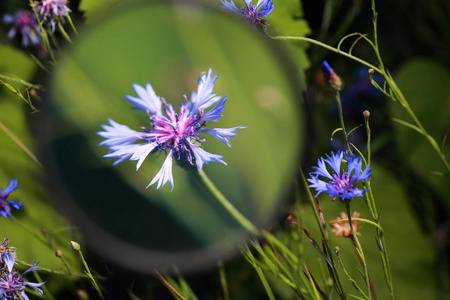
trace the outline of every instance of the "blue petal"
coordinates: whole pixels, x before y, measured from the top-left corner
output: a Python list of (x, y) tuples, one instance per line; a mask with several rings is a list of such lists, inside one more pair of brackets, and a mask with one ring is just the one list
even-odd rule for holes
[(110, 147), (125, 145), (131, 144), (138, 140), (143, 138), (147, 136), (147, 133), (134, 131), (127, 126), (119, 124), (111, 119), (107, 119), (111, 126), (105, 125), (101, 125), (101, 127), (104, 131), (97, 132), (98, 135), (106, 139), (106, 140), (99, 143), (99, 146), (103, 146)]
[(134, 97), (129, 95), (125, 95), (125, 98), (133, 104), (134, 104), (133, 108), (145, 111), (149, 111), (153, 114), (161, 114), (161, 102), (160, 97), (157, 96), (152, 87), (148, 82), (145, 89), (141, 86), (137, 84), (133, 84), (133, 87), (138, 97)]
[(224, 106), (228, 97), (223, 97), (221, 101), (213, 108), (204, 114), (198, 121), (199, 123), (205, 121), (213, 121), (215, 122), (224, 115), (219, 114), (225, 109), (225, 106)]
[(41, 286), (47, 282), (38, 283), (24, 282), (24, 284), (33, 288), (41, 295), (43, 295), (43, 290), (39, 288)]
[(128, 158), (131, 160), (138, 160), (137, 167), (136, 165), (136, 170), (138, 170), (142, 163), (148, 155), (157, 145), (156, 143), (145, 143), (141, 144), (136, 144), (119, 146), (111, 148), (111, 152), (110, 152), (102, 157), (107, 158), (119, 158), (113, 165), (114, 166)]
[(204, 110), (216, 102), (220, 100), (220, 96), (216, 96), (216, 94), (212, 94), (213, 87), (216, 80), (218, 76), (218, 74), (212, 78), (212, 69), (209, 69), (207, 74), (202, 73), (199, 78), (198, 83), (198, 88), (197, 92), (192, 92), (190, 103), (191, 102), (190, 112), (194, 113), (200, 109)]
[(168, 155), (161, 169), (146, 188), (147, 188), (152, 185), (157, 181), (158, 181), (157, 189), (158, 189), (162, 186), (163, 186), (169, 181), (172, 186), (172, 191), (174, 186), (173, 180), (172, 169), (172, 161), (173, 151), (171, 150)]
[(13, 272), (12, 271), (15, 261), (15, 255), (16, 251), (15, 249), (12, 255), (10, 255), (12, 254), (8, 251), (3, 252), (2, 255), (2, 259), (3, 261), (6, 265), (9, 272)]
[(338, 151), (335, 155), (332, 151), (331, 154), (331, 156), (325, 155), (327, 156), (327, 160), (325, 160), (333, 170), (335, 173), (340, 174), (340, 167), (343, 157), (343, 153), (342, 151)]
[(267, 17), (273, 10), (275, 6), (271, 0), (259, 0), (257, 3), (256, 7), (257, 7), (259, 14), (260, 17)]
[(240, 13), (240, 11), (232, 0), (231, 0), (228, 2), (225, 0), (221, 0), (221, 2), (223, 5), (223, 7), (233, 12), (241, 14)]
[(21, 277), (24, 277), (22, 276), (29, 272), (35, 271), (41, 269), (36, 265), (40, 263), (35, 261), (33, 265), (28, 269), (22, 273)]
[(8, 206), (13, 208), (17, 210), (19, 210), (23, 205), (23, 201), (17, 202), (6, 200), (8, 204)]
[(232, 146), (227, 138), (232, 137), (238, 135), (232, 131), (236, 131), (235, 130), (246, 128), (242, 126), (236, 126), (238, 127), (230, 128), (222, 128), (206, 129), (198, 132), (208, 133), (214, 136), (215, 137), (220, 141), (226, 144), (230, 147)]
[(5, 189), (1, 192), (0, 193), (3, 199), (7, 197), (10, 193), (16, 190), (19, 186), (17, 182), (17, 178), (11, 178), (8, 183)]
[(364, 171), (358, 176), (357, 175), (357, 180), (368, 180), (371, 176), (372, 175), (371, 172), (370, 163), (369, 163)]
[(326, 60), (324, 60), (321, 65), (323, 74), (324, 74), (324, 76), (328, 77), (329, 75), (330, 77), (333, 72), (333, 70), (329, 64)]
[(332, 179), (332, 177), (329, 173), (326, 167), (325, 161), (323, 158), (319, 158), (321, 159), (318, 159), (318, 167), (312, 167), (313, 171), (314, 170), (316, 171), (311, 173), (311, 174), (320, 175), (326, 177), (330, 179)]
[(223, 164), (228, 165), (223, 161), (220, 159), (224, 157), (223, 156), (209, 153), (200, 148), (196, 145), (191, 143), (192, 142), (187, 141), (190, 146), (195, 158), (197, 167), (201, 170), (205, 162), (208, 166), (211, 161), (223, 163)]
[(316, 189), (317, 193), (315, 196), (316, 198), (320, 193), (328, 191), (327, 190), (327, 183), (319, 179), (318, 180), (318, 176), (311, 176), (311, 178), (308, 178), (307, 181), (308, 181), (312, 184), (308, 186), (315, 189)]

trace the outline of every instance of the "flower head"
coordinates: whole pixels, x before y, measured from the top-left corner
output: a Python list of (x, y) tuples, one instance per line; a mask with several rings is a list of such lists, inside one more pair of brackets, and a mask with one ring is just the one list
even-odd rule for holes
[[(340, 236), (349, 237), (353, 235), (351, 229), (349, 221), (345, 221), (337, 222), (348, 218), (347, 214), (343, 212), (341, 212), (340, 216), (335, 219), (329, 221), (330, 225), (333, 227), (332, 231), (335, 232), (335, 236), (338, 237)], [(356, 235), (361, 235), (358, 231), (358, 230), (361, 226), (360, 225), (360, 221), (355, 220), (352, 218), (359, 218), (361, 214), (357, 212), (353, 212), (351, 217), (352, 219), (352, 225)]]
[(267, 21), (261, 18), (267, 17), (273, 10), (275, 6), (271, 0), (259, 0), (256, 4), (252, 3), (252, 0), (244, 0), (245, 6), (238, 8), (232, 0), (229, 1), (225, 0), (221, 0), (223, 7), (231, 11), (239, 14), (243, 16), (247, 20), (255, 27), (256, 25), (260, 26), (264, 29), (268, 25)]
[[(312, 167), (315, 171), (310, 173), (310, 178), (307, 180), (312, 184), (308, 186), (314, 188), (317, 190), (316, 198), (320, 193), (324, 192), (333, 197), (333, 201), (335, 198), (339, 198), (344, 202), (348, 202), (354, 197), (361, 197), (367, 190), (357, 188), (357, 181), (368, 180), (371, 175), (371, 169), (369, 164), (365, 170), (361, 173), (362, 161), (361, 157), (351, 156), (346, 152), (338, 151), (335, 155), (332, 151), (331, 156), (326, 155), (327, 159), (322, 158), (318, 159), (318, 167)], [(344, 155), (346, 159), (348, 167), (348, 171), (341, 170), (340, 168)], [(327, 169), (326, 163), (332, 170), (331, 175)], [(325, 181), (319, 178), (319, 176), (325, 177)]]
[[(206, 128), (206, 122), (211, 121), (215, 122), (222, 117), (220, 113), (224, 110), (227, 97), (222, 98), (212, 93), (215, 81), (219, 75), (212, 77), (212, 72), (210, 68), (207, 74), (202, 73), (198, 81), (198, 87), (197, 91), (192, 92), (190, 101), (185, 95), (185, 102), (181, 105), (179, 113), (175, 112), (174, 108), (162, 98), (156, 95), (151, 85), (148, 82), (145, 88), (137, 84), (133, 85), (137, 97), (126, 95), (125, 98), (133, 104), (133, 108), (146, 111), (152, 128), (143, 128), (143, 132), (135, 131), (110, 119), (108, 120), (110, 125), (100, 125), (104, 130), (97, 133), (106, 139), (98, 145), (109, 147), (110, 151), (103, 157), (108, 158), (117, 158), (115, 165), (127, 159), (138, 161), (136, 167), (137, 171), (147, 156), (151, 153), (164, 151), (168, 154), (162, 167), (147, 187), (158, 182), (157, 189), (169, 181), (173, 189), (172, 165), (173, 159), (193, 165), (195, 164), (197, 168), (202, 169), (204, 163), (208, 164), (212, 161), (226, 164), (222, 159), (221, 155), (212, 154), (202, 149), (201, 144), (206, 140), (200, 138), (199, 134), (206, 133), (211, 135), (231, 147), (228, 138), (235, 136), (234, 131), (245, 127), (240, 126), (229, 128)], [(206, 113), (205, 110), (217, 102), (215, 106)]]
[(27, 300), (29, 299), (25, 292), (26, 285), (33, 288), (42, 296), (43, 292), (39, 287), (43, 285), (46, 282), (38, 283), (34, 283), (28, 282), (22, 278), (26, 273), (40, 269), (37, 266), (38, 262), (36, 262), (27, 270), (20, 275), (14, 269), (16, 250), (12, 254), (7, 251), (2, 253), (2, 260), (4, 265), (0, 279), (0, 295), (1, 299), (22, 299)]
[(35, 9), (43, 20), (51, 27), (53, 32), (55, 31), (55, 27), (57, 23), (64, 22), (64, 19), (71, 10), (66, 6), (67, 2), (66, 0), (43, 0), (41, 1), (36, 1), (29, 5), (34, 9)]
[(19, 210), (23, 204), (23, 202), (16, 202), (8, 200), (7, 199), (7, 198), (11, 192), (15, 191), (19, 186), (16, 178), (12, 178), (8, 183), (8, 184), (4, 190), (3, 191), (0, 187), (0, 219), (2, 215), (6, 218), (11, 217), (11, 211), (10, 213), (11, 208), (13, 208), (17, 210)]
[(40, 32), (40, 28), (34, 13), (30, 11), (19, 10), (13, 15), (5, 14), (2, 19), (4, 24), (13, 24), (13, 26), (8, 33), (8, 38), (12, 39), (18, 34), (20, 34), (22, 38), (22, 47), (28, 47), (29, 45), (36, 46), (40, 45), (41, 41)]

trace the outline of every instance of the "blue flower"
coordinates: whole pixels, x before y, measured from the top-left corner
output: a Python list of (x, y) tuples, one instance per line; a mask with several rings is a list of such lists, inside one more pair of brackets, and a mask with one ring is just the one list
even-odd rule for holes
[(231, 11), (239, 14), (243, 16), (247, 20), (251, 22), (253, 26), (260, 25), (264, 30), (266, 26), (269, 25), (266, 20), (262, 19), (263, 17), (267, 17), (273, 10), (275, 6), (271, 0), (260, 0), (255, 4), (252, 3), (252, 0), (244, 0), (245, 6), (238, 8), (232, 0), (229, 1), (225, 0), (221, 0), (223, 7)]
[[(349, 202), (354, 197), (361, 197), (367, 190), (357, 188), (357, 181), (368, 180), (371, 175), (370, 163), (361, 174), (362, 165), (362, 161), (361, 157), (351, 156), (346, 152), (338, 151), (335, 155), (332, 151), (331, 156), (326, 155), (327, 159), (322, 158), (318, 159), (318, 167), (312, 167), (315, 171), (310, 173), (310, 178), (306, 179), (312, 184), (308, 186), (317, 190), (316, 198), (320, 193), (324, 192), (333, 197), (333, 200), (339, 198), (344, 202)], [(348, 170), (346, 173), (343, 169), (341, 174), (340, 166), (344, 157), (347, 161)], [(326, 164), (332, 169), (331, 175), (327, 169)], [(325, 181), (319, 178), (319, 176), (326, 177)]]
[(17, 210), (19, 210), (23, 204), (23, 202), (16, 202), (8, 200), (7, 199), (7, 198), (11, 192), (15, 191), (19, 186), (16, 178), (12, 178), (8, 183), (7, 187), (3, 190), (0, 188), (0, 219), (2, 215), (6, 218), (11, 217), (11, 211), (10, 213), (11, 208), (13, 208)]
[(8, 250), (2, 253), (2, 260), (5, 266), (2, 271), (2, 274), (0, 278), (0, 299), (20, 299), (27, 300), (29, 299), (25, 292), (26, 285), (33, 288), (42, 296), (43, 292), (40, 288), (45, 282), (39, 283), (33, 283), (23, 280), (23, 276), (27, 273), (33, 271), (40, 270), (37, 266), (38, 262), (36, 262), (28, 269), (20, 275), (13, 269), (15, 262), (15, 256), (16, 252), (15, 250), (12, 255)]
[[(217, 128), (209, 129), (205, 128), (207, 120), (215, 122), (222, 117), (221, 113), (224, 109), (227, 97), (222, 98), (212, 93), (215, 81), (219, 75), (212, 76), (212, 72), (210, 68), (207, 74), (202, 73), (199, 78), (197, 92), (192, 92), (190, 100), (184, 95), (185, 101), (180, 108), (180, 112), (176, 113), (173, 107), (162, 98), (156, 95), (152, 87), (149, 83), (144, 87), (137, 84), (133, 85), (137, 97), (126, 95), (125, 98), (133, 104), (133, 108), (145, 111), (149, 118), (151, 128), (143, 128), (144, 132), (137, 132), (108, 118), (109, 125), (101, 125), (103, 131), (96, 133), (106, 139), (98, 145), (107, 147), (111, 150), (103, 157), (117, 159), (115, 165), (127, 159), (137, 161), (136, 171), (140, 167), (147, 156), (151, 153), (164, 151), (168, 153), (163, 166), (147, 187), (147, 188), (158, 181), (157, 189), (169, 182), (174, 188), (172, 172), (172, 166), (173, 158), (181, 162), (187, 162), (191, 165), (195, 164), (197, 168), (202, 169), (204, 163), (208, 164), (212, 161), (226, 164), (222, 159), (221, 155), (212, 154), (204, 150), (199, 146), (206, 140), (200, 138), (198, 134), (205, 133), (209, 134), (231, 147), (228, 138), (235, 136), (234, 131), (245, 127), (240, 126), (229, 128)], [(204, 110), (217, 103), (213, 108), (206, 112)]]
[(2, 19), (4, 24), (13, 24), (12, 29), (8, 33), (8, 38), (12, 39), (18, 34), (20, 34), (22, 38), (22, 46), (27, 47), (30, 45), (35, 46), (39, 46), (41, 42), (40, 32), (40, 28), (34, 13), (30, 11), (19, 10), (13, 15), (5, 14)]
[(71, 10), (66, 6), (67, 2), (66, 0), (43, 0), (39, 2), (37, 1), (29, 5), (40, 15), (44, 22), (50, 26), (54, 33), (56, 24), (64, 21), (64, 19)]

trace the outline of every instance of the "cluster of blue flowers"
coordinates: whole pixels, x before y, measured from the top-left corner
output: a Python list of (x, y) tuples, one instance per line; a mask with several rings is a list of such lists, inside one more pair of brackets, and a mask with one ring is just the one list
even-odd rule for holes
[(22, 37), (22, 47), (38, 47), (42, 42), (39, 23), (36, 17), (36, 13), (53, 32), (56, 28), (56, 24), (63, 23), (70, 10), (67, 6), (67, 0), (43, 0), (41, 1), (36, 1), (30, 5), (34, 11), (23, 10), (19, 10), (13, 14), (5, 14), (2, 18), (3, 23), (13, 25), (8, 33), (8, 38), (12, 39), (17, 36)]
[[(169, 182), (174, 187), (172, 172), (172, 162), (174, 157), (177, 161), (187, 162), (191, 165), (195, 164), (198, 169), (202, 169), (204, 163), (215, 162), (226, 164), (222, 159), (222, 155), (212, 154), (204, 150), (199, 146), (206, 140), (200, 138), (198, 134), (205, 133), (209, 134), (231, 147), (228, 138), (235, 136), (234, 131), (245, 127), (240, 126), (229, 128), (218, 128), (206, 129), (206, 121), (216, 122), (222, 117), (221, 113), (224, 109), (228, 97), (221, 97), (212, 93), (214, 85), (218, 75), (213, 76), (210, 68), (207, 74), (203, 73), (199, 76), (197, 92), (193, 91), (189, 101), (185, 95), (185, 101), (180, 108), (180, 112), (176, 113), (173, 107), (162, 98), (156, 95), (151, 85), (148, 82), (145, 88), (137, 84), (133, 85), (137, 97), (126, 95), (125, 98), (133, 104), (133, 108), (145, 111), (148, 116), (151, 128), (144, 128), (144, 132), (135, 131), (110, 119), (108, 120), (110, 125), (102, 125), (103, 130), (97, 133), (106, 139), (98, 145), (109, 147), (110, 151), (104, 157), (118, 159), (113, 166), (127, 159), (138, 161), (136, 167), (137, 171), (147, 156), (154, 152), (168, 151), (167, 157), (161, 169), (146, 188), (158, 182), (157, 189)], [(213, 108), (206, 112), (204, 111), (217, 102)], [(143, 143), (134, 144), (138, 141)]]
[(16, 249), (12, 250), (6, 246), (10, 243), (9, 242), (5, 237), (0, 247), (1, 251), (1, 261), (0, 290), (0, 299), (28, 300), (29, 298), (25, 292), (25, 287), (30, 287), (34, 289), (42, 296), (43, 292), (40, 288), (45, 282), (38, 283), (34, 283), (26, 281), (23, 277), (25, 274), (33, 271), (40, 270), (37, 266), (38, 262), (36, 262), (28, 269), (21, 274), (20, 274), (14, 269), (14, 265), (16, 261)]

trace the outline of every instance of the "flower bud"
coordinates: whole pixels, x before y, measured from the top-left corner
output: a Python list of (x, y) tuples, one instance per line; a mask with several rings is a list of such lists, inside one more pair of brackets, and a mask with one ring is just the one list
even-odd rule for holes
[(77, 242), (71, 241), (70, 244), (71, 242), (71, 246), (73, 250), (78, 252), (78, 250), (79, 252), (81, 248), (80, 246)]
[(341, 90), (343, 86), (343, 82), (341, 78), (336, 74), (327, 61), (323, 60), (325, 61), (322, 61), (322, 71), (324, 75), (327, 82), (328, 82), (332, 89), (336, 91), (340, 91)]
[(340, 249), (338, 246), (335, 246), (334, 251), (338, 256)]
[(370, 116), (370, 112), (367, 110), (366, 109), (363, 113), (364, 118), (369, 118)]
[(56, 250), (55, 252), (55, 256), (61, 258), (62, 256), (62, 252), (60, 250)]

